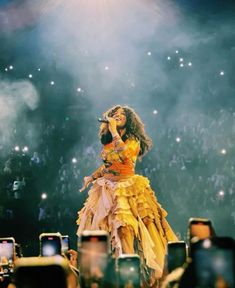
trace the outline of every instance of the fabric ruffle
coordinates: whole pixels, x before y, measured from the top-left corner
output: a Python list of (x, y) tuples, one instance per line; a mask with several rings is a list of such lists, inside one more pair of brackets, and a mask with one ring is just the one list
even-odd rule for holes
[[(167, 213), (158, 202), (156, 197), (150, 186), (148, 178), (139, 175), (135, 175), (116, 182), (103, 178), (97, 179), (88, 194), (89, 195), (83, 207), (78, 213), (78, 217), (77, 224), (79, 225), (77, 233), (79, 237), (84, 230), (105, 230), (109, 232), (111, 236), (112, 247), (119, 256), (122, 252), (121, 242), (117, 232), (119, 227), (124, 226), (128, 226), (132, 227), (135, 236), (138, 240), (142, 249), (147, 266), (155, 270), (157, 275), (161, 277), (166, 249), (167, 241), (177, 241), (177, 238), (165, 218)], [(151, 223), (149, 226), (144, 223), (146, 216)]]

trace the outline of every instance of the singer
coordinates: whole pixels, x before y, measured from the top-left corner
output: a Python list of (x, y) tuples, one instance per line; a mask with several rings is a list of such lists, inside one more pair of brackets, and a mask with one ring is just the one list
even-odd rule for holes
[(135, 174), (135, 166), (137, 159), (141, 159), (151, 148), (152, 142), (148, 135), (146, 134), (143, 123), (135, 111), (131, 107), (116, 105), (103, 114), (106, 123), (101, 123), (99, 135), (103, 148), (101, 152), (101, 156), (103, 163), (96, 171), (89, 176), (84, 177), (84, 184), (80, 191), (84, 191), (92, 183), (89, 194), (83, 208), (78, 213), (78, 228), (77, 235), (80, 236), (83, 230), (105, 230), (109, 232), (113, 251), (117, 256), (123, 253), (131, 254), (136, 253), (140, 255), (144, 264), (153, 272), (155, 279), (161, 278), (162, 274), (167, 243), (169, 241), (177, 241), (177, 238), (166, 219), (167, 213), (158, 202), (147, 178), (143, 176)]

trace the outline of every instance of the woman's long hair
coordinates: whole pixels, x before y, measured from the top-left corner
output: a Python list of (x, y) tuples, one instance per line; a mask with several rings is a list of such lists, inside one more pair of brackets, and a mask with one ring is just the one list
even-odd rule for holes
[[(151, 149), (152, 145), (152, 141), (150, 137), (146, 134), (144, 127), (144, 125), (140, 118), (135, 111), (131, 108), (127, 106), (115, 105), (117, 106), (115, 106), (111, 108), (103, 114), (104, 118), (106, 116), (112, 117), (118, 109), (122, 108), (125, 112), (126, 118), (126, 123), (125, 127), (126, 131), (124, 135), (122, 136), (122, 140), (124, 141), (128, 138), (132, 138), (132, 137), (136, 139), (140, 142), (140, 148), (139, 157), (143, 156)], [(102, 144), (107, 144), (111, 142), (112, 140), (112, 136), (110, 132), (107, 127), (107, 124), (101, 124), (101, 128), (99, 134), (100, 139)]]

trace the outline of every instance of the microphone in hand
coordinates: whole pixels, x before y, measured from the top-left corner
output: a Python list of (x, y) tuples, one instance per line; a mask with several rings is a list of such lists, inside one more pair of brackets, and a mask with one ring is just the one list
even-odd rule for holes
[(98, 121), (102, 123), (107, 123), (108, 125), (109, 121), (107, 119), (103, 118), (98, 118)]

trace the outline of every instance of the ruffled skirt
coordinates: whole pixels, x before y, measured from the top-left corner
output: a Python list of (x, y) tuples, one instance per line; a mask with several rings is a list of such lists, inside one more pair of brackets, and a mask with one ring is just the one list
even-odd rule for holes
[[(86, 201), (83, 208), (78, 213), (78, 218), (77, 223), (79, 226), (77, 232), (78, 237), (85, 230), (104, 230), (109, 232), (111, 239), (112, 247), (118, 255), (122, 254), (122, 250), (121, 241), (118, 234), (118, 228), (122, 226), (127, 226), (133, 229), (135, 238), (138, 242), (147, 266), (155, 270), (159, 278), (161, 277), (163, 268), (167, 245), (167, 241), (176, 241), (178, 240), (165, 218), (167, 213), (158, 202), (156, 197), (150, 186), (148, 179), (140, 175), (136, 175), (117, 181), (112, 181), (104, 178), (100, 178), (95, 181), (92, 187), (89, 191), (89, 196)], [(151, 225), (146, 225), (146, 218)]]

